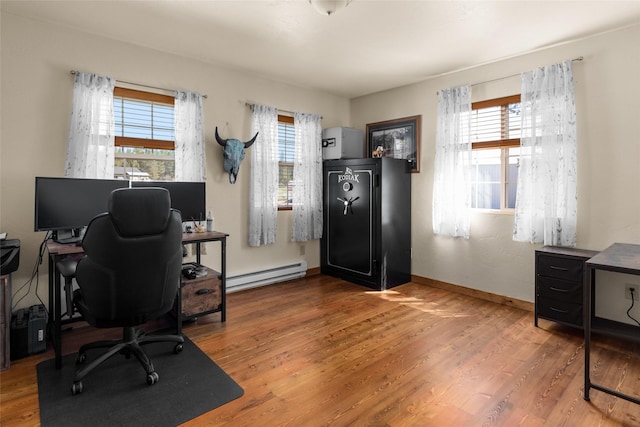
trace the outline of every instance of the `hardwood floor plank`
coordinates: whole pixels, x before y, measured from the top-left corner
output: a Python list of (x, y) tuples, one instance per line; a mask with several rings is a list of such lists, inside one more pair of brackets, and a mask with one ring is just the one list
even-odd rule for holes
[[(244, 396), (184, 424), (188, 426), (215, 425), (252, 426), (342, 426), (353, 425), (392, 426), (627, 426), (640, 425), (640, 406), (592, 389), (590, 403), (583, 400), (584, 350), (582, 332), (541, 320), (539, 329), (533, 326), (532, 312), (422, 284), (410, 283), (379, 293), (332, 277), (317, 275), (304, 279), (228, 294), (227, 322), (221, 325), (219, 314), (210, 314), (184, 326), (184, 333), (245, 389)], [(0, 424), (6, 426), (40, 425), (35, 364), (54, 356), (50, 347), (46, 352), (13, 362), (11, 368), (0, 373)], [(640, 356), (639, 345), (596, 336), (592, 340), (592, 380), (640, 396)], [(64, 332), (63, 353), (75, 352), (81, 343), (104, 337), (119, 336), (119, 330), (101, 331), (79, 324)]]

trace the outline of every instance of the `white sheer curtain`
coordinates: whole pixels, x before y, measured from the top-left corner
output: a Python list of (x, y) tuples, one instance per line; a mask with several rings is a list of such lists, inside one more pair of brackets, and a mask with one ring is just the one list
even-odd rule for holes
[(293, 178), (294, 182), (292, 199), (293, 221), (293, 241), (307, 241), (321, 238), (323, 229), (323, 206), (322, 193), (323, 189), (322, 174), (322, 152), (321, 117), (317, 115), (301, 113), (294, 113), (295, 143), (295, 151), (293, 171)]
[(471, 118), (471, 89), (469, 85), (441, 90), (438, 95), (438, 110), (436, 140), (436, 149), (434, 171), (433, 202), (432, 216), (434, 233), (458, 237), (469, 238), (471, 206), (470, 201), (470, 182), (471, 146), (470, 132)]
[(103, 179), (114, 179), (114, 129), (113, 106), (113, 92), (116, 81), (112, 78), (88, 73), (76, 72), (74, 82), (72, 110), (64, 174), (67, 177)]
[(277, 229), (277, 211), (278, 177), (279, 173), (278, 162), (278, 114), (276, 108), (254, 104), (252, 116), (252, 135), (259, 131), (258, 139), (252, 146), (250, 169), (251, 173), (249, 211), (249, 233), (248, 242), (250, 246), (260, 246), (274, 243)]
[(549, 245), (576, 246), (577, 198), (577, 145), (576, 112), (571, 60), (562, 63), (541, 68), (522, 75), (522, 129), (520, 163), (517, 190), (513, 240)]
[(197, 93), (176, 90), (174, 107), (175, 133), (175, 177), (176, 181), (202, 182), (206, 180), (203, 114), (203, 105), (202, 96)]

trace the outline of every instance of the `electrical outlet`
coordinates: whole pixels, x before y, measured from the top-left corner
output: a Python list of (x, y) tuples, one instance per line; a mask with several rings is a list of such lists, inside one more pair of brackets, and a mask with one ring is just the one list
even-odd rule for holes
[(626, 284), (625, 285), (625, 299), (631, 300), (632, 298), (631, 289), (633, 289), (634, 290), (633, 295), (633, 299), (636, 301), (640, 300), (640, 285), (633, 284), (629, 283), (628, 283)]

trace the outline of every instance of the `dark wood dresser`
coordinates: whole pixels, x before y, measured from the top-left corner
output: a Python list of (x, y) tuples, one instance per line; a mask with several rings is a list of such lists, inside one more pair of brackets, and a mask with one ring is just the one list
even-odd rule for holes
[(579, 328), (583, 328), (583, 291), (585, 270), (585, 262), (599, 252), (581, 249), (550, 246), (545, 246), (535, 251), (535, 297), (534, 324), (538, 327), (538, 319), (543, 318)]

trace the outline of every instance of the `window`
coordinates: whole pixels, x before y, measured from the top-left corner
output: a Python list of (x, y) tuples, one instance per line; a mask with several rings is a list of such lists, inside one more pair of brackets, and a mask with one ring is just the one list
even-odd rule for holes
[(472, 189), (472, 208), (505, 211), (512, 211), (515, 207), (516, 192), (518, 173), (518, 161), (520, 149), (520, 95), (513, 96), (478, 102), (472, 104), (472, 167), (471, 175)]
[(115, 156), (115, 178), (131, 180), (173, 180), (175, 176), (174, 149), (174, 97), (165, 95), (116, 87), (114, 91)]
[(278, 140), (279, 152), (278, 156), (279, 162), (278, 208), (280, 210), (286, 210), (291, 209), (292, 204), (293, 182), (293, 172), (295, 141), (295, 130), (293, 117), (288, 116), (278, 115)]

